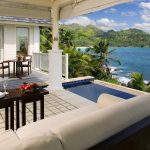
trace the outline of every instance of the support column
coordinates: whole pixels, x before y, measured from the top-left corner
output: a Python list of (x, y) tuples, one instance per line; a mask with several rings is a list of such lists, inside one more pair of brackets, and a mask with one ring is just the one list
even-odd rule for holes
[(34, 53), (40, 53), (40, 31), (39, 26), (32, 27), (34, 28), (34, 48), (32, 52), (32, 53), (36, 52)]
[(49, 90), (51, 91), (58, 90), (62, 89), (62, 52), (63, 51), (59, 50), (59, 10), (58, 6), (54, 5), (52, 8), (51, 13), (52, 29), (53, 42), (52, 46), (52, 50), (49, 50)]

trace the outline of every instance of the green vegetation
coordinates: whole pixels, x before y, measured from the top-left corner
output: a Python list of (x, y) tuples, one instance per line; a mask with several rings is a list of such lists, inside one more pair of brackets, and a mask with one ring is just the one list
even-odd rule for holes
[(60, 29), (60, 47), (61, 49), (65, 49), (68, 48), (73, 47), (73, 42), (74, 36), (72, 32), (71, 31), (63, 30), (65, 29)]
[(87, 49), (87, 51), (92, 57), (95, 62), (100, 69), (101, 67), (101, 76), (100, 76), (96, 78), (105, 79), (112, 79), (112, 75), (111, 75), (109, 66), (108, 66), (110, 63), (111, 62), (120, 64), (120, 61), (110, 55), (115, 49), (111, 50), (109, 50), (109, 44), (108, 40), (104, 39), (97, 39), (94, 44), (93, 47), (94, 48)]
[(114, 84), (120, 85), (120, 83), (117, 78), (112, 78), (110, 79), (105, 79), (104, 81)]
[(75, 48), (71, 47), (69, 48), (65, 48), (63, 52), (64, 53), (68, 53), (69, 57), (69, 76), (70, 78), (82, 76), (92, 75), (91, 71), (94, 71), (94, 67), (93, 69), (91, 64), (92, 60), (90, 56), (91, 55), (89, 55), (82, 53), (81, 52), (76, 50)]
[(143, 74), (140, 74), (136, 72), (132, 72), (131, 75), (131, 80), (128, 84), (129, 87), (143, 91), (145, 91), (145, 86), (143, 76)]
[[(110, 72), (110, 70), (108, 66), (110, 58), (111, 60), (115, 60), (114, 58), (110, 57), (110, 53), (111, 53), (115, 50), (110, 51), (108, 50), (109, 44), (107, 40), (103, 39), (97, 39), (92, 49), (89, 50), (88, 53), (84, 52), (81, 52), (77, 50), (76, 49), (74, 46), (70, 46), (70, 44), (67, 46), (66, 47), (66, 42), (62, 43), (60, 43), (61, 47), (64, 47), (64, 53), (68, 53), (69, 57), (69, 77), (73, 77), (86, 76), (88, 75), (93, 76), (98, 79), (109, 80), (111, 81), (112, 80), (112, 76)], [(72, 43), (70, 42), (72, 41), (68, 41), (68, 39), (72, 40), (70, 39), (72, 38), (67, 38), (68, 43)], [(60, 37), (62, 37), (61, 35)], [(62, 41), (61, 39), (60, 41)], [(71, 37), (71, 34), (70, 35)]]
[(128, 87), (143, 91), (148, 92), (150, 92), (150, 83), (146, 84), (144, 82), (144, 76), (141, 72), (141, 74), (136, 72), (132, 72), (131, 75), (131, 80), (128, 84)]
[[(95, 26), (91, 25), (89, 25), (85, 27), (82, 26), (77, 24), (74, 24), (70, 25), (61, 25), (60, 28), (60, 43), (63, 43), (63, 45), (60, 44), (60, 48), (71, 47), (79, 47), (83, 46), (88, 47), (92, 47), (95, 43), (96, 40), (102, 38), (100, 39), (105, 39), (109, 41), (109, 46), (112, 47), (150, 47), (150, 34), (149, 34), (137, 29), (131, 29), (119, 31), (115, 31), (111, 30), (107, 32), (105, 32), (101, 30)], [(49, 28), (45, 28), (41, 27), (40, 32), (41, 34), (40, 39), (41, 43), (40, 47), (42, 52), (46, 53), (48, 49), (51, 49), (52, 38), (51, 29)]]
[[(69, 57), (69, 76), (70, 78), (82, 76), (89, 76), (87, 75), (93, 76), (97, 79), (104, 80), (108, 82), (116, 84), (120, 84), (116, 78), (112, 78), (112, 76), (109, 67), (110, 62), (116, 63), (120, 64), (120, 61), (115, 58), (111, 57), (110, 53), (111, 54), (116, 49), (110, 50), (108, 50), (109, 46), (136, 46), (141, 47), (146, 46), (150, 46), (150, 35), (139, 30), (135, 29), (131, 29), (123, 31), (118, 32), (112, 31), (104, 32), (94, 26), (86, 26), (85, 28), (79, 25), (73, 24), (75, 25), (65, 26), (64, 25), (60, 27), (60, 41), (59, 46), (62, 50), (63, 48), (63, 54), (68, 53)], [(46, 53), (47, 53), (47, 50), (51, 49), (52, 43), (52, 38), (51, 29), (49, 28), (45, 28), (41, 27), (40, 34), (41, 32), (40, 39), (40, 44), (41, 52)], [(140, 90), (150, 92), (150, 84), (144, 84), (143, 78), (143, 74), (139, 74), (135, 72), (134, 71), (131, 75), (131, 79), (132, 79), (128, 84), (129, 87)], [(81, 47), (79, 46), (93, 47), (89, 49), (88, 48), (87, 52), (81, 52), (80, 50), (76, 50), (76, 47)]]
[(119, 31), (115, 31), (111, 30), (107, 32), (105, 32), (101, 30), (95, 26), (91, 25), (89, 25), (85, 27), (82, 26), (77, 24), (74, 24), (70, 25), (61, 25), (61, 28), (68, 31), (71, 31), (75, 37), (73, 40), (74, 45), (77, 47), (85, 46), (88, 47), (92, 46), (97, 38), (107, 39), (109, 42), (109, 46), (112, 47), (150, 47), (150, 34), (149, 34), (137, 29), (130, 29)]
[(43, 53), (47, 53), (47, 51), (51, 49), (52, 45), (52, 33), (50, 28), (42, 27), (40, 27), (40, 51)]

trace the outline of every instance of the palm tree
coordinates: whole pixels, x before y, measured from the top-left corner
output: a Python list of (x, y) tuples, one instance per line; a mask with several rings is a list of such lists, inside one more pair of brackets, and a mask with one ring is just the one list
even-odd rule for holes
[(108, 40), (104, 39), (98, 39), (95, 43), (93, 47), (94, 48), (90, 48), (86, 51), (90, 54), (94, 56), (95, 56), (95, 57), (99, 63), (99, 67), (101, 68), (101, 73), (104, 79), (105, 78), (111, 78), (111, 75), (109, 66), (110, 62), (116, 63), (120, 65), (121, 64), (119, 60), (118, 59), (111, 56), (111, 55), (116, 49), (109, 50), (109, 44)]
[(77, 77), (87, 75), (85, 76), (90, 75), (92, 75), (91, 71), (95, 69), (90, 65), (92, 60), (90, 55), (84, 54), (86, 53), (80, 53), (82, 52), (78, 51), (74, 48), (66, 48), (65, 50), (64, 48), (64, 53), (68, 53), (69, 57), (69, 77)]
[(113, 61), (114, 62), (120, 64), (120, 61), (117, 59), (111, 56), (111, 55), (116, 49), (109, 50), (109, 44), (108, 40), (104, 39), (98, 39), (92, 49), (94, 52), (98, 57), (100, 64), (105, 66), (108, 67), (109, 63)]
[(60, 46), (62, 49), (67, 48), (73, 47), (73, 41), (74, 37), (72, 32), (71, 31), (63, 30), (65, 29), (60, 29)]
[(52, 45), (52, 33), (50, 28), (41, 27), (40, 30), (40, 51), (43, 53), (47, 53), (48, 51), (47, 50), (51, 49)]
[(132, 88), (139, 90), (145, 91), (145, 86), (143, 77), (143, 73), (140, 74), (136, 72), (132, 72), (131, 75), (131, 80), (128, 84), (129, 87)]

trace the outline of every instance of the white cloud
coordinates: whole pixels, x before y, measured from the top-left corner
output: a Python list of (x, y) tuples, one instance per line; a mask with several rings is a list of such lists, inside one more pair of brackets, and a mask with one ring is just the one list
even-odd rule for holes
[(111, 19), (105, 18), (103, 18), (96, 21), (98, 27), (103, 30), (105, 31), (112, 30), (121, 30), (119, 29), (127, 28), (128, 24), (126, 23), (118, 23)]
[(78, 16), (80, 17), (76, 17), (63, 22), (65, 24), (71, 24), (75, 23), (79, 24), (83, 26), (92, 25), (90, 24), (95, 25), (96, 25), (94, 20), (91, 19), (85, 16)]
[(136, 24), (134, 24), (133, 28), (139, 29), (144, 31), (150, 33), (150, 23), (140, 23), (142, 24), (138, 23)]
[(121, 12), (121, 15), (126, 16), (132, 16), (130, 17), (135, 16), (138, 15), (133, 11), (130, 11), (126, 12)]
[(104, 13), (113, 13), (117, 12), (117, 9), (113, 8), (111, 8), (109, 9), (104, 11)]
[(97, 20), (93, 20), (85, 16), (78, 16), (80, 17), (76, 17), (63, 22), (63, 24), (71, 24), (75, 23), (79, 24), (83, 26), (92, 25), (94, 25), (98, 27), (104, 31), (113, 30), (118, 30), (123, 29), (128, 27), (128, 24), (123, 22), (122, 23), (118, 23), (111, 19), (106, 18), (102, 18)]
[(117, 24), (114, 20), (110, 20), (107, 18), (103, 18), (96, 21), (96, 22), (99, 27), (100, 28), (105, 31), (111, 30), (112, 29), (116, 29), (114, 28), (118, 25)]
[(143, 8), (143, 11), (141, 13), (141, 18), (146, 22), (150, 22), (150, 2), (145, 3), (147, 2), (141, 2), (140, 5), (141, 8)]

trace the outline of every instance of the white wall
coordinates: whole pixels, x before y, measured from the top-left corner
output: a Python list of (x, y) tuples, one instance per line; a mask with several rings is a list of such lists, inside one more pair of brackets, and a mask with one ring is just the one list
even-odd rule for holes
[(39, 53), (40, 51), (40, 31), (38, 26), (33, 26), (35, 27), (30, 27), (29, 30), (29, 42), (30, 40), (29, 45), (29, 51), (28, 51), (30, 55), (31, 53), (31, 56), (33, 52)]
[(11, 59), (15, 57), (16, 57), (16, 26), (14, 25), (4, 25), (4, 58), (2, 59), (6, 60)]
[(31, 56), (33, 52), (38, 52), (36, 53), (40, 52), (40, 34), (39, 27), (29, 26), (24, 26), (14, 25), (10, 24), (12, 25), (4, 25), (4, 58), (2, 59), (6, 60), (11, 59), (16, 57), (16, 28), (19, 27), (28, 27), (29, 29), (29, 43), (28, 54), (31, 54)]
[(0, 62), (3, 58), (3, 45), (4, 47), (3, 42), (3, 26), (0, 25)]

